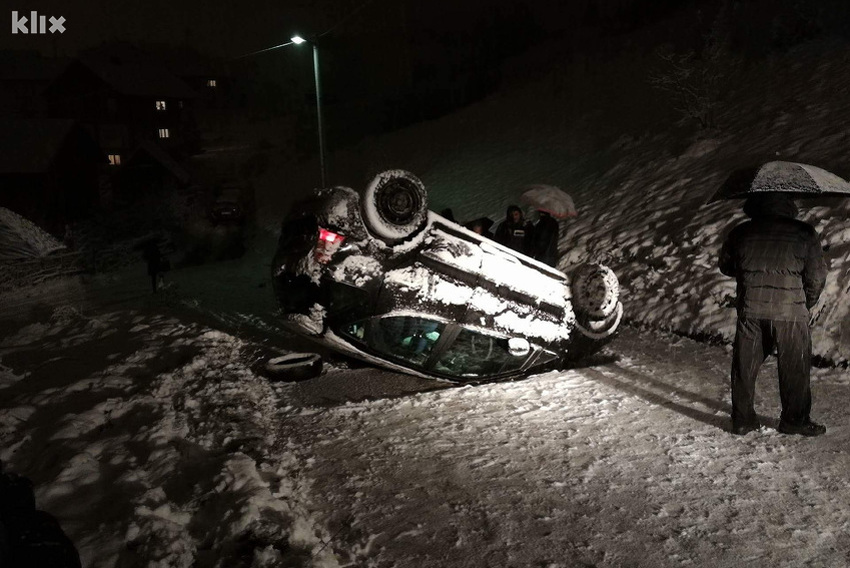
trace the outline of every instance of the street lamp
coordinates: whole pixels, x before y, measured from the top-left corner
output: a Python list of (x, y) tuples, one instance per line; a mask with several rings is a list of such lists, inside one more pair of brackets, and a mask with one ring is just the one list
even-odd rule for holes
[(304, 43), (311, 43), (313, 50), (313, 64), (316, 95), (316, 101), (318, 128), (319, 154), (321, 177), (321, 185), (325, 188), (325, 166), (323, 126), (322, 117), (321, 100), (320, 83), (319, 60), (317, 44), (313, 41), (309, 41), (297, 35), (291, 37), (291, 42), (297, 45)]

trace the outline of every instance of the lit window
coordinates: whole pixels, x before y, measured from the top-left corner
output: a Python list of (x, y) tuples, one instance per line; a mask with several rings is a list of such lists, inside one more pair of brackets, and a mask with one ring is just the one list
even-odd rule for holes
[(169, 129), (167, 128), (160, 128), (158, 131), (159, 138), (169, 138), (170, 136)]
[(208, 87), (215, 87), (217, 86), (216, 81), (215, 79), (208, 79), (206, 84), (207, 84)]
[(166, 101), (164, 100), (160, 100), (156, 101), (156, 109), (160, 111), (165, 111), (166, 109)]
[(108, 154), (108, 158), (110, 166), (111, 165), (116, 166), (121, 164), (121, 158), (120, 154)]

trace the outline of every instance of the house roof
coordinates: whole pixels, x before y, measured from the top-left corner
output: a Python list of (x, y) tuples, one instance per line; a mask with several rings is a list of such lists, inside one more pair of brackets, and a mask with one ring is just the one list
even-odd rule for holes
[(121, 52), (110, 53), (101, 51), (84, 55), (79, 58), (79, 62), (117, 92), (126, 95), (188, 99), (197, 97), (197, 93), (182, 80), (165, 68), (137, 54)]
[(147, 156), (159, 164), (176, 178), (180, 182), (184, 184), (188, 182), (191, 177), (188, 171), (184, 168), (164, 150), (156, 144), (147, 140), (142, 142), (125, 163), (125, 168), (130, 168), (141, 160), (143, 156)]
[(48, 170), (58, 152), (75, 127), (80, 128), (72, 119), (25, 119), (3, 118), (0, 121), (0, 174), (17, 173), (43, 173)]
[(153, 51), (153, 55), (168, 69), (175, 75), (182, 78), (187, 77), (198, 78), (198, 77), (222, 79), (228, 76), (225, 62), (219, 59), (205, 55), (191, 48), (180, 46), (167, 46)]

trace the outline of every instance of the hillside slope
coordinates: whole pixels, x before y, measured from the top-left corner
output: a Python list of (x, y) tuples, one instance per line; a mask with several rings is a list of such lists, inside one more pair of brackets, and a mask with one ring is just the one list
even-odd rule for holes
[[(431, 209), (452, 208), (460, 221), (487, 214), (498, 221), (526, 183), (552, 183), (573, 194), (580, 216), (567, 223), (561, 239), (562, 269), (588, 259), (604, 259), (619, 275), (629, 321), (687, 334), (731, 340), (734, 333), (734, 283), (716, 270), (716, 257), (724, 234), (743, 217), (739, 202), (705, 203), (733, 168), (779, 159), (813, 164), (847, 177), (847, 129), (839, 118), (847, 115), (850, 47), (823, 39), (768, 58), (743, 62), (724, 92), (714, 129), (702, 131), (673, 111), (670, 99), (649, 84), (649, 77), (661, 62), (651, 49), (637, 49), (606, 61), (575, 58), (554, 63), (548, 74), (526, 83), (513, 81), (493, 96), (452, 115), (364, 142), (329, 157), (329, 182), (361, 188), (372, 175), (386, 168), (405, 168), (420, 176), (428, 188)], [(840, 302), (850, 287), (850, 224), (847, 220), (850, 200), (803, 202), (800, 215), (821, 231), (831, 268), (826, 290), (816, 310), (815, 353), (835, 363), (850, 360), (850, 309)], [(265, 206), (268, 221), (276, 224), (287, 203), (315, 184), (318, 167), (310, 163), (297, 171), (275, 166), (266, 174)]]

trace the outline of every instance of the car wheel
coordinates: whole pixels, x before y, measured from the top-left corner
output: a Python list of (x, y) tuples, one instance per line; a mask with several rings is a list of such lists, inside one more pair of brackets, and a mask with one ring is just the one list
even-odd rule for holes
[(313, 353), (290, 353), (286, 355), (273, 357), (265, 363), (264, 372), (267, 378), (277, 381), (299, 381), (312, 378), (320, 374), (322, 369), (323, 363), (320, 355)]
[(427, 219), (427, 193), (421, 181), (411, 173), (401, 170), (389, 170), (376, 176), (367, 187), (362, 198), (363, 217), (369, 232), (388, 244), (394, 244), (406, 240), (418, 232), (425, 226)]
[(591, 263), (580, 266), (571, 272), (571, 288), (574, 310), (578, 316), (585, 316), (593, 318), (608, 318), (617, 308), (619, 296), (619, 283), (617, 277), (611, 269), (601, 264)]

